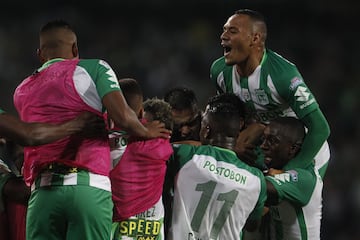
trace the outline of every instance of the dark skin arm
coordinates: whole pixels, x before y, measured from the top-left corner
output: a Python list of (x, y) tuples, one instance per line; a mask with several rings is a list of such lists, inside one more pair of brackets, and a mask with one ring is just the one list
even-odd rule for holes
[(105, 95), (102, 100), (103, 104), (107, 110), (110, 118), (113, 120), (116, 126), (126, 131), (131, 135), (147, 139), (160, 137), (165, 138), (169, 138), (170, 132), (169, 130), (165, 129), (164, 124), (157, 121), (150, 122), (144, 125), (139, 121), (138, 117), (133, 110), (129, 107), (120, 91), (114, 91)]
[(278, 193), (274, 186), (270, 181), (266, 180), (267, 190), (267, 199), (265, 205), (268, 206), (277, 205), (278, 203)]
[(234, 149), (238, 157), (243, 161), (250, 165), (254, 165), (255, 159), (256, 161), (257, 156), (254, 151), (255, 148), (258, 144), (259, 140), (263, 134), (263, 133), (265, 127), (266, 126), (260, 123), (252, 123), (239, 133), (236, 144), (235, 149)]
[(87, 130), (91, 131), (92, 134), (96, 135), (97, 129), (104, 129), (105, 127), (104, 121), (99, 117), (94, 114), (88, 112), (84, 112), (74, 119), (70, 121), (60, 124), (32, 123), (26, 123), (11, 115), (7, 113), (0, 114), (0, 134), (1, 136), (12, 140), (23, 146), (32, 146), (46, 144), (58, 140), (67, 136)]

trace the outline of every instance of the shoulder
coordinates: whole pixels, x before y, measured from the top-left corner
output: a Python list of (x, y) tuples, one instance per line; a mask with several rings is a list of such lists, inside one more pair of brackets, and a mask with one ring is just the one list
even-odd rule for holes
[(219, 73), (223, 71), (224, 69), (229, 68), (231, 69), (231, 66), (227, 66), (225, 62), (225, 58), (223, 57), (219, 57), (221, 58), (216, 59), (212, 64), (210, 68), (210, 71), (211, 77), (215, 77), (220, 74)]
[(278, 77), (283, 77), (290, 78), (289, 80), (296, 76), (299, 76), (300, 74), (295, 64), (284, 58), (284, 57), (277, 53), (271, 50), (267, 49), (266, 51), (267, 57), (266, 61), (264, 63), (263, 68), (268, 71), (272, 75)]
[(105, 60), (99, 59), (80, 59), (78, 63), (78, 66), (81, 66), (85, 68), (92, 67), (97, 67), (101, 68), (102, 67), (107, 69), (111, 69), (111, 67)]

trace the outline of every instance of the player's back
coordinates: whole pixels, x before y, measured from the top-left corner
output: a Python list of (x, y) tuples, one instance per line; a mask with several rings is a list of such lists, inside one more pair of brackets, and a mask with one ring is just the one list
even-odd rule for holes
[(251, 218), (260, 219), (266, 198), (264, 177), (259, 170), (251, 167), (242, 162), (237, 158), (235, 153), (229, 150), (212, 146), (201, 146), (179, 145), (174, 147), (174, 161), (177, 165), (177, 174), (175, 182), (175, 187), (172, 223), (170, 230), (170, 239), (240, 239), (242, 229), (248, 217), (251, 213)]

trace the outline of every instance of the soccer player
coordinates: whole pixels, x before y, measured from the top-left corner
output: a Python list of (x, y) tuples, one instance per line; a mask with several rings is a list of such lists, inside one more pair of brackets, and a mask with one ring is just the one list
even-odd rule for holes
[(296, 239), (303, 240), (307, 239), (315, 240), (320, 239), (320, 228), (322, 212), (322, 194), (323, 182), (317, 170), (312, 163), (306, 168), (290, 168), (286, 166), (289, 161), (293, 161), (294, 157), (298, 154), (302, 146), (305, 134), (305, 129), (303, 123), (298, 119), (291, 117), (283, 117), (271, 121), (264, 131), (263, 141), (261, 147), (265, 155), (265, 161), (269, 168), (268, 176), (266, 176), (267, 190), (267, 200), (266, 205), (270, 207), (270, 216), (271, 221), (270, 234), (272, 240), (291, 239)]
[[(201, 146), (196, 146), (184, 144), (174, 145), (174, 158), (170, 160), (169, 170), (172, 176), (176, 176), (174, 184), (174, 200), (172, 214), (172, 220), (169, 233), (169, 239), (241, 239), (242, 231), (246, 223), (248, 230), (253, 229), (261, 218), (266, 198), (265, 180), (261, 171), (242, 162), (233, 151), (238, 135), (244, 124), (244, 114), (242, 102), (232, 93), (233, 102), (229, 101), (228, 94), (216, 96), (210, 99), (202, 118), (200, 136)], [(218, 100), (224, 97), (224, 101)]]
[(185, 87), (178, 87), (170, 89), (165, 95), (163, 99), (171, 105), (174, 123), (174, 126), (171, 138), (171, 142), (190, 140), (199, 141), (199, 133), (200, 129), (201, 119), (202, 112), (198, 108), (198, 104), (196, 96), (193, 90)]
[[(71, 137), (42, 146), (24, 149), (24, 177), (26, 184), (32, 187), (27, 216), (26, 236), (28, 240), (55, 239), (109, 239), (111, 231), (113, 202), (112, 204), (109, 172), (111, 167), (110, 152), (107, 133), (96, 138), (90, 139)], [(157, 122), (151, 122), (146, 125), (141, 124), (136, 115), (127, 104), (121, 92), (116, 75), (110, 66), (104, 60), (96, 59), (79, 59), (76, 34), (72, 28), (66, 21), (57, 20), (46, 23), (40, 30), (40, 46), (38, 53), (40, 61), (43, 65), (34, 73), (23, 81), (16, 89), (14, 95), (14, 104), (23, 121), (44, 121), (52, 123), (60, 123), (74, 117), (80, 112), (89, 111), (101, 116), (105, 108), (117, 127), (122, 128), (130, 134), (145, 138), (163, 137), (168, 138), (169, 131), (164, 128), (164, 124)]]
[(217, 89), (218, 93), (233, 92), (245, 103), (249, 119), (265, 123), (280, 116), (291, 116), (299, 118), (307, 128), (307, 133), (303, 143), (302, 148), (293, 161), (288, 163), (293, 167), (300, 167), (307, 168), (314, 158), (321, 175), (324, 176), (330, 155), (327, 139), (330, 133), (329, 126), (314, 96), (307, 86), (295, 65), (276, 53), (265, 47), (265, 43), (267, 35), (267, 27), (263, 16), (258, 12), (247, 9), (240, 9), (230, 16), (224, 25), (221, 37), (221, 45), (224, 50), (224, 56), (214, 61), (210, 70), (210, 76)]
[[(141, 87), (136, 79), (128, 78), (119, 79), (119, 84), (125, 99), (130, 108), (133, 110), (139, 119), (143, 119), (143, 93)], [(120, 128), (116, 127), (113, 121), (108, 117), (109, 133), (109, 139), (111, 155), (112, 163), (114, 168), (119, 161), (126, 148), (127, 142), (129, 135), (127, 132)]]
[[(167, 162), (173, 152), (169, 139), (160, 138), (147, 140), (134, 139), (130, 137), (128, 144), (119, 162), (113, 169), (110, 174), (114, 205), (113, 228), (111, 239), (115, 240), (122, 239), (132, 240), (141, 239), (164, 239), (164, 208), (162, 200), (162, 194)], [(171, 106), (163, 100), (155, 98), (147, 99), (144, 103), (144, 120), (150, 121), (157, 120), (163, 122), (168, 129), (172, 129), (172, 119)]]
[[(23, 122), (16, 117), (0, 109), (0, 135), (6, 139), (10, 139), (21, 145), (39, 145), (49, 143), (73, 134), (82, 132), (89, 134), (97, 134), (97, 130), (105, 128), (105, 124), (103, 119), (98, 117), (94, 114), (87, 112), (82, 113), (74, 119), (60, 124), (34, 123), (27, 123)], [(24, 182), (22, 177), (11, 171), (7, 164), (0, 159), (0, 240), (25, 239), (25, 222), (26, 208), (30, 194), (30, 188)]]

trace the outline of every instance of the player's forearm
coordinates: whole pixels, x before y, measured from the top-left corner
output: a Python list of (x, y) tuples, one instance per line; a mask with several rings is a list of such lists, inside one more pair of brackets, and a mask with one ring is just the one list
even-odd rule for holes
[(140, 137), (147, 137), (148, 131), (146, 127), (142, 125), (134, 111), (129, 107), (120, 91), (114, 91), (105, 95), (102, 100), (103, 104), (106, 108), (110, 118), (114, 121), (115, 125), (125, 131), (132, 135)]
[(330, 129), (326, 119), (320, 110), (317, 110), (307, 115), (302, 119), (306, 126), (308, 130), (303, 143), (301, 149), (297, 155), (289, 164), (291, 164), (291, 167), (298, 167), (303, 168), (309, 166), (313, 162), (314, 158), (319, 151), (322, 146), (329, 136), (330, 134)]
[[(127, 108), (125, 112), (125, 117), (123, 120), (121, 124), (121, 128), (131, 135), (139, 137), (146, 138), (148, 137), (148, 130), (139, 120), (137, 116), (134, 111), (133, 111), (129, 108)], [(116, 123), (114, 124), (118, 126), (118, 123), (114, 122)]]
[(75, 122), (68, 122), (63, 124), (57, 125), (53, 124), (33, 123), (29, 124), (26, 131), (27, 135), (23, 141), (23, 145), (28, 145), (32, 146), (46, 144), (63, 138), (68, 136), (79, 132), (82, 130), (82, 126), (79, 125)]
[(9, 114), (0, 114), (0, 135), (4, 137), (12, 140), (23, 146), (30, 145), (38, 145), (50, 142), (56, 140), (65, 136), (69, 135), (69, 133), (74, 132), (74, 128), (69, 128), (66, 126), (60, 127), (56, 125), (45, 124), (35, 123), (25, 123), (21, 121), (17, 118)]

